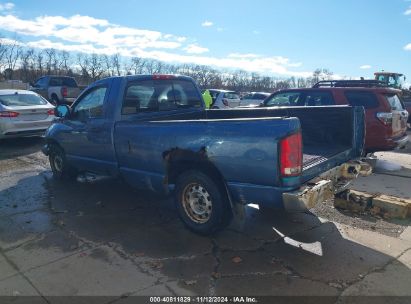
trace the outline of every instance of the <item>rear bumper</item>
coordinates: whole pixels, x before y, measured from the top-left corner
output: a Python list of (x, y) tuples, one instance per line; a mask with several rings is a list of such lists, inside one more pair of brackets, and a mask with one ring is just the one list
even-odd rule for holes
[(394, 140), (396, 145), (396, 149), (401, 149), (405, 148), (408, 144), (409, 140), (408, 135), (406, 135), (400, 138), (401, 139)]
[(0, 125), (0, 138), (12, 138), (16, 137), (35, 136), (42, 136), (50, 125), (53, 123), (52, 119), (49, 119), (41, 121), (26, 121), (16, 122), (12, 121), (2, 122)]
[(408, 135), (405, 134), (404, 136), (397, 138), (387, 138), (377, 143), (372, 145), (368, 144), (365, 146), (367, 152), (388, 151), (399, 149), (402, 149), (406, 147), (409, 141)]
[(334, 197), (334, 195), (346, 189), (352, 180), (361, 175), (366, 176), (372, 173), (371, 167), (368, 163), (357, 161), (352, 161), (333, 168), (325, 172), (318, 177), (311, 180), (304, 184), (298, 189), (283, 188), (245, 184), (232, 183), (228, 183), (228, 186), (232, 200), (244, 204), (254, 203), (268, 207), (279, 209), (284, 209), (291, 212), (297, 212), (306, 211), (312, 208), (318, 203), (323, 202)]

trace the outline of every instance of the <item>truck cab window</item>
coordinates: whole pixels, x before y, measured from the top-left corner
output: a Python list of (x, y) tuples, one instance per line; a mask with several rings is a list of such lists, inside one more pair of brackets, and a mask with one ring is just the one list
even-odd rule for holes
[(179, 108), (194, 107), (202, 107), (202, 100), (194, 85), (191, 82), (182, 80), (171, 81), (157, 80), (143, 80), (129, 83), (124, 98), (122, 108), (122, 114), (126, 115), (149, 111), (161, 111), (174, 110)]
[(72, 119), (76, 120), (85, 121), (89, 118), (98, 118), (103, 116), (103, 106), (107, 89), (106, 87), (97, 87), (88, 92), (84, 95), (81, 98), (75, 105), (72, 114)]
[(331, 93), (329, 92), (312, 92), (308, 91), (306, 96), (305, 98), (304, 105), (307, 106), (320, 106), (331, 105), (335, 104)]

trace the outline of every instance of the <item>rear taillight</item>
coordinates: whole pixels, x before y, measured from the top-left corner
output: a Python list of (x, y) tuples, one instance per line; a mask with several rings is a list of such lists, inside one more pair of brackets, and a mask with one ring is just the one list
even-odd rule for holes
[(378, 112), (376, 115), (380, 122), (387, 126), (391, 126), (392, 125), (393, 115), (391, 112)]
[(302, 158), (303, 160), (302, 151), (302, 140), (301, 131), (285, 138), (280, 141), (280, 168), (281, 176), (286, 177), (297, 176), (301, 174), (302, 170)]
[(61, 94), (63, 97), (67, 97), (68, 93), (68, 91), (67, 87), (62, 87), (61, 90)]
[(12, 118), (16, 117), (20, 115), (20, 113), (12, 111), (3, 111), (1, 112), (0, 113), (0, 117), (8, 118)]
[(51, 116), (53, 115), (54, 117), (55, 113), (55, 110), (53, 109), (51, 109), (47, 111), (47, 113), (50, 117)]
[(222, 103), (226, 106), (230, 105), (228, 104), (228, 100), (226, 99), (222, 99)]

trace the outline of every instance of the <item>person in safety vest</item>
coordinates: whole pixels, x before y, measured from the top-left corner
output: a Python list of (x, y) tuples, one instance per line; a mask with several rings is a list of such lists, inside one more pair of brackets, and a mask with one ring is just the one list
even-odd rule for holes
[(212, 97), (209, 91), (210, 90), (205, 90), (202, 94), (206, 109), (209, 109), (211, 107), (212, 101)]

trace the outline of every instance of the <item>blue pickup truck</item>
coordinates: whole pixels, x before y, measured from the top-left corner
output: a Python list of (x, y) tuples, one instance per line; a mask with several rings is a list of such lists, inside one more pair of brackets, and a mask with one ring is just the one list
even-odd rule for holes
[(60, 118), (46, 131), (46, 144), (42, 150), (49, 158), (54, 177), (58, 179), (70, 178), (86, 172), (100, 176), (119, 177), (135, 187), (148, 189), (165, 194), (174, 193), (176, 206), (181, 219), (189, 229), (201, 234), (210, 234), (224, 227), (246, 204), (255, 203), (261, 206), (294, 210), (307, 210), (317, 203), (332, 197), (336, 192), (344, 190), (350, 180), (369, 171), (367, 165), (357, 160), (362, 154), (364, 139), (364, 110), (360, 107), (341, 106), (243, 109), (233, 110), (206, 110), (200, 91), (194, 81), (190, 77), (171, 75), (139, 75), (123, 77), (112, 77), (97, 81), (88, 87), (71, 106), (61, 105), (56, 108), (56, 115)]

